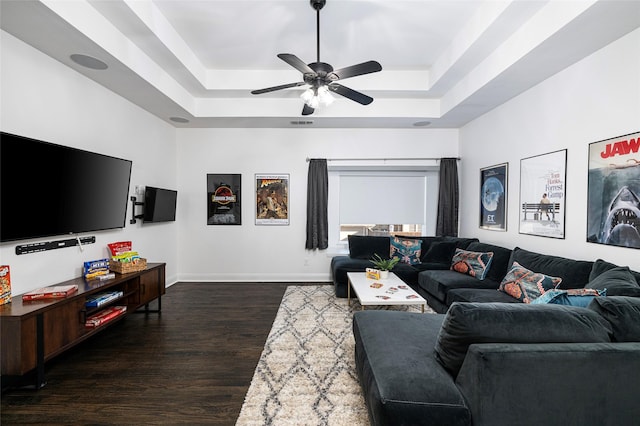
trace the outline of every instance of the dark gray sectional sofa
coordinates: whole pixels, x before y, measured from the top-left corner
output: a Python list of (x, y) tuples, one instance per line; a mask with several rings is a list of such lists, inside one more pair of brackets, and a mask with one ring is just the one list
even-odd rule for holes
[[(573, 289), (584, 288), (593, 276), (618, 266), (603, 260), (591, 261), (576, 260), (533, 252), (517, 247), (512, 250), (499, 246), (480, 242), (474, 238), (440, 237), (418, 237), (422, 242), (421, 263), (416, 265), (399, 264), (392, 271), (425, 298), (430, 307), (439, 313), (445, 313), (452, 302), (487, 302), (520, 303), (516, 299), (498, 289), (502, 280), (511, 266), (515, 262), (530, 270), (547, 275), (562, 278), (559, 289)], [(369, 260), (375, 253), (389, 257), (389, 237), (351, 236), (349, 240), (350, 255), (333, 257), (331, 264), (332, 277), (337, 298), (347, 296), (347, 272), (363, 272), (365, 268), (373, 266)], [(482, 280), (450, 269), (452, 256), (456, 248), (477, 252), (493, 252), (493, 258), (486, 277)], [(640, 289), (631, 288), (624, 292), (608, 290), (608, 295), (640, 296)], [(630, 271), (638, 283), (640, 283), (640, 272)]]
[[(390, 252), (390, 237), (368, 236), (357, 236), (353, 235), (348, 238), (349, 246), (349, 255), (332, 257), (331, 268), (336, 297), (347, 298), (347, 272), (364, 272), (366, 268), (372, 268), (373, 264), (369, 261), (375, 253), (384, 258), (389, 258)], [(455, 248), (466, 249), (469, 244), (478, 240), (474, 238), (436, 237), (407, 237), (421, 240), (421, 263), (417, 265), (397, 264), (392, 272), (418, 292), (418, 274), (423, 271), (449, 269), (452, 256)], [(435, 250), (429, 250), (435, 242)]]
[(569, 306), (454, 302), (447, 314), (424, 314), (378, 310), (354, 312), (353, 322), (356, 368), (372, 425), (522, 426), (630, 426), (639, 424), (640, 412), (637, 396), (640, 389), (640, 298), (614, 296), (595, 298), (587, 308)]
[[(467, 246), (467, 250), (479, 252), (494, 252), (493, 258), (487, 276), (482, 280), (449, 269), (435, 270), (425, 270), (418, 278), (419, 287), (418, 292), (426, 299), (428, 304), (437, 312), (444, 313), (452, 302), (459, 298), (466, 299), (459, 301), (506, 302), (517, 302), (514, 298), (502, 292), (496, 292), (510, 265), (512, 251), (503, 247), (477, 242), (472, 242)], [(473, 290), (466, 293), (465, 290)]]
[[(616, 425), (637, 425), (640, 414), (637, 396), (640, 391), (640, 274), (599, 259), (592, 262), (536, 253), (517, 247), (513, 250), (472, 239), (423, 237), (422, 247), (431, 252), (420, 265), (404, 265), (402, 278), (422, 295), (439, 314), (430, 315), (380, 310), (356, 312), (353, 319), (356, 367), (372, 424), (379, 425)], [(533, 271), (562, 279), (558, 289), (606, 288), (606, 297), (593, 297), (587, 307), (564, 306), (552, 304), (526, 304), (497, 289), (514, 262)], [(476, 252), (493, 252), (493, 259), (483, 280), (450, 269), (451, 253), (457, 247)], [(361, 271), (371, 266), (365, 258), (355, 259), (344, 256), (331, 263), (337, 296), (346, 291), (346, 272)], [(361, 237), (354, 240), (354, 253), (366, 256), (368, 239), (381, 237)], [(377, 238), (376, 250), (385, 250), (385, 244)]]

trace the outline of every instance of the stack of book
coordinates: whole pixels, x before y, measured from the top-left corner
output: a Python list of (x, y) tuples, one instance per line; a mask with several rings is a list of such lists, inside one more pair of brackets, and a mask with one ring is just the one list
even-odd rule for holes
[(100, 293), (89, 297), (86, 299), (85, 306), (88, 308), (92, 308), (99, 307), (119, 298), (123, 296), (123, 291), (112, 291), (110, 292)]
[(113, 306), (105, 309), (87, 318), (85, 325), (86, 328), (94, 328), (102, 325), (126, 313), (126, 306)]

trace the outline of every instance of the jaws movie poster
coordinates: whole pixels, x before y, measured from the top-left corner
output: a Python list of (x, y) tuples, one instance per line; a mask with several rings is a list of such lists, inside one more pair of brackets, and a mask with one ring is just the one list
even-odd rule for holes
[(588, 201), (587, 242), (634, 248), (640, 248), (640, 132), (592, 143), (589, 146)]

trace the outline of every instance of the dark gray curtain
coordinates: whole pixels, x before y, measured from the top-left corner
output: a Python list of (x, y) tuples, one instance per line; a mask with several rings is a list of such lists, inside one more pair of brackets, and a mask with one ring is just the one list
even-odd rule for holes
[(328, 186), (327, 163), (327, 159), (312, 159), (309, 161), (307, 195), (307, 215), (306, 238), (306, 249), (328, 249), (328, 215), (327, 211), (328, 199)]
[(439, 181), (438, 212), (437, 217), (436, 235), (441, 236), (458, 236), (458, 230), (459, 189), (458, 183), (457, 158), (443, 158), (440, 160)]

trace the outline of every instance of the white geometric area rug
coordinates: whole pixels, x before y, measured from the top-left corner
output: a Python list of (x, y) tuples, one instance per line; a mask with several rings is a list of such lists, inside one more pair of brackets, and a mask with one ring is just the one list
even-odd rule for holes
[[(361, 309), (356, 298), (348, 308), (347, 299), (334, 297), (334, 285), (314, 285), (310, 286), (289, 286), (285, 293), (257, 366), (238, 419), (236, 425), (345, 425), (352, 426), (369, 424), (368, 416), (355, 368), (352, 323), (353, 311)], [(381, 309), (387, 309), (420, 312), (420, 306), (389, 306)]]

